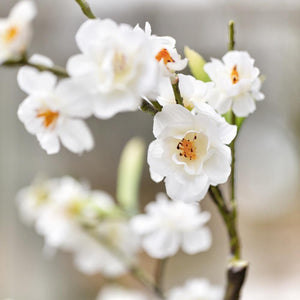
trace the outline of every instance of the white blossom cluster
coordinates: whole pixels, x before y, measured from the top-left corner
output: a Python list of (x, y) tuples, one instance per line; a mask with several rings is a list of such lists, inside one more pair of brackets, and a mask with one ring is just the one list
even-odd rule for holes
[[(70, 177), (58, 178), (34, 182), (31, 186), (23, 188), (19, 193), (17, 197), (21, 218), (28, 224), (33, 225), (38, 233), (44, 237), (45, 241), (45, 251), (52, 253), (57, 249), (61, 249), (73, 253), (74, 257), (74, 262), (78, 269), (87, 274), (94, 274), (99, 272), (107, 276), (112, 277), (119, 276), (127, 272), (128, 263), (134, 261), (138, 248), (138, 239), (130, 227), (126, 217), (119, 210), (111, 196), (102, 191), (93, 191), (86, 185)], [(114, 253), (121, 251), (124, 256), (120, 257)], [(124, 263), (125, 256), (127, 263)]]
[[(162, 110), (154, 116), (153, 131), (155, 139), (150, 145), (148, 152), (148, 162), (152, 179), (157, 182), (164, 179), (167, 193), (172, 199), (193, 202), (203, 199), (210, 185), (217, 185), (226, 182), (230, 173), (231, 154), (228, 146), (236, 136), (236, 127), (227, 123), (221, 115), (232, 109), (236, 116), (244, 117), (255, 110), (255, 100), (261, 100), (265, 97), (260, 91), (261, 83), (258, 77), (259, 71), (254, 65), (254, 61), (246, 51), (229, 51), (223, 58), (223, 62), (214, 59), (203, 67), (212, 81), (203, 82), (191, 76), (178, 73), (186, 67), (188, 61), (177, 53), (175, 39), (167, 36), (161, 37), (152, 34), (150, 24), (146, 23), (145, 30), (138, 26), (134, 28), (126, 24), (118, 24), (109, 19), (95, 19), (83, 22), (76, 35), (76, 41), (81, 53), (70, 57), (67, 63), (68, 78), (59, 79), (49, 71), (39, 72), (31, 66), (25, 66), (20, 69), (18, 76), (19, 86), (28, 96), (19, 107), (18, 115), (28, 131), (36, 136), (41, 146), (49, 154), (58, 153), (61, 144), (74, 153), (80, 153), (91, 150), (94, 145), (93, 136), (83, 120), (93, 115), (102, 119), (110, 118), (121, 112), (138, 110), (144, 100), (150, 105), (155, 100)], [(14, 57), (20, 48), (17, 42), (22, 32), (28, 32), (23, 36), (29, 36), (31, 18), (27, 17), (26, 21), (18, 23), (18, 29), (5, 45), (0, 46), (0, 54), (5, 52), (7, 57)], [(27, 16), (34, 16), (34, 7), (32, 2), (25, 1), (19, 3), (13, 10), (10, 17), (6, 20), (2, 35), (7, 36), (15, 28), (14, 17), (19, 6), (26, 7)], [(41, 55), (34, 55), (29, 59), (29, 63), (41, 65), (51, 68), (53, 64), (51, 60)], [(183, 105), (178, 102), (178, 96), (174, 90), (176, 83)]]
[[(101, 273), (108, 277), (122, 276), (137, 260), (137, 252), (143, 249), (151, 258), (162, 259), (175, 255), (179, 250), (191, 255), (208, 250), (212, 242), (211, 234), (207, 226), (211, 214), (201, 211), (198, 202), (204, 198), (210, 186), (216, 186), (227, 181), (231, 171), (231, 152), (229, 145), (237, 135), (237, 126), (229, 124), (224, 117), (225, 113), (232, 112), (238, 117), (245, 117), (256, 110), (256, 101), (264, 100), (264, 95), (260, 92), (261, 82), (258, 69), (254, 66), (254, 61), (246, 51), (230, 51), (220, 60), (215, 59), (205, 64), (204, 69), (211, 81), (204, 82), (191, 76), (179, 73), (187, 66), (188, 60), (180, 56), (176, 48), (176, 40), (168, 36), (161, 37), (152, 34), (150, 24), (146, 23), (145, 28), (117, 23), (110, 19), (92, 19), (83, 23), (75, 36), (80, 53), (69, 58), (64, 79), (57, 75), (53, 62), (47, 57), (37, 54), (33, 55), (19, 71), (17, 79), (20, 87), (28, 96), (19, 106), (18, 116), (28, 132), (36, 136), (42, 148), (49, 154), (58, 153), (62, 145), (72, 152), (79, 154), (93, 149), (94, 139), (84, 120), (92, 116), (102, 119), (108, 119), (121, 112), (140, 110), (144, 102), (156, 112), (153, 121), (154, 140), (149, 144), (147, 159), (151, 177), (156, 183), (164, 180), (167, 194), (158, 194), (157, 199), (146, 206), (145, 213), (131, 217), (107, 194), (101, 191), (93, 191), (86, 185), (70, 177), (66, 177), (36, 182), (18, 193), (18, 203), (22, 219), (35, 227), (37, 233), (44, 237), (46, 252), (61, 249), (73, 253), (76, 266), (87, 274)], [(18, 3), (12, 10), (8, 18), (0, 20), (0, 64), (26, 58), (26, 50), (30, 42), (32, 31), (31, 23), (37, 13), (33, 2), (25, 0)], [(167, 296), (167, 300), (221, 300), (223, 290), (213, 286), (203, 279), (195, 279), (187, 282), (185, 286), (172, 289)], [(129, 291), (116, 286), (102, 290), (96, 300), (148, 300), (148, 296), (136, 291)]]

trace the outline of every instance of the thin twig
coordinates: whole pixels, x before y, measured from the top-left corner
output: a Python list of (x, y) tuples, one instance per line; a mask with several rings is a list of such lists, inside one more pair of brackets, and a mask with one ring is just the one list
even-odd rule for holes
[(59, 66), (54, 66), (50, 67), (40, 64), (36, 64), (28, 61), (26, 57), (25, 56), (18, 60), (10, 60), (6, 61), (1, 65), (7, 67), (12, 67), (29, 66), (34, 68), (42, 72), (45, 71), (51, 72), (52, 73), (60, 77), (67, 78), (65, 77), (69, 77), (69, 76), (66, 70), (63, 68)]
[(159, 111), (151, 104), (147, 101), (145, 100), (144, 99), (140, 107), (140, 109), (141, 111), (149, 113), (153, 116)]
[(90, 19), (95, 19), (96, 17), (91, 10), (91, 9), (89, 5), (86, 0), (75, 0), (81, 8), (82, 12)]
[(181, 95), (179, 88), (179, 82), (177, 79), (176, 83), (172, 84), (172, 86), (175, 98), (177, 104), (184, 105), (182, 96)]
[(164, 274), (166, 267), (167, 262), (167, 258), (163, 259), (158, 259), (157, 262), (155, 273), (155, 279), (156, 285), (160, 288), (158, 289), (163, 290), (163, 284)]

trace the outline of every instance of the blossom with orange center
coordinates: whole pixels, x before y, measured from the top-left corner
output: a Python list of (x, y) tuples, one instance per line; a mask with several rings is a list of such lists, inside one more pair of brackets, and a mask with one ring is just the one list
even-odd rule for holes
[(210, 63), (205, 64), (204, 69), (214, 84), (214, 87), (209, 95), (208, 94), (207, 102), (217, 110), (219, 114), (224, 114), (230, 110), (232, 110), (235, 115), (239, 117), (247, 117), (249, 114), (254, 112), (256, 108), (256, 101), (264, 100), (264, 95), (260, 92), (261, 86), (261, 81), (259, 77), (259, 69), (254, 66), (254, 60), (246, 51), (230, 51), (223, 56), (222, 60), (212, 59)]
[(29, 0), (24, 0), (22, 1), (18, 1), (17, 3), (11, 10), (8, 17), (4, 19), (1, 19), (0, 34), (0, 64), (7, 60), (12, 59), (17, 59), (21, 57), (28, 46), (31, 40), (32, 34), (32, 21), (36, 15), (36, 7), (33, 1)]
[(231, 152), (227, 145), (232, 141), (236, 134), (236, 127), (229, 124), (206, 103), (200, 103), (191, 111), (178, 104), (169, 104), (164, 106), (161, 111), (155, 115), (154, 120), (153, 132), (156, 139), (149, 145), (148, 154), (148, 163), (150, 167), (151, 178), (157, 182), (165, 179), (166, 189), (167, 193), (172, 199), (188, 202), (198, 201), (204, 198), (210, 185), (214, 185), (225, 183), (230, 175)]

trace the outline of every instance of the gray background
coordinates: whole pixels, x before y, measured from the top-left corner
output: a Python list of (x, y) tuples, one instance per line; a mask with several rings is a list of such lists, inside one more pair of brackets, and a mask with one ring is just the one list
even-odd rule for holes
[[(298, 0), (282, 1), (212, 1), (180, 0), (174, 1), (118, 0), (90, 0), (96, 14), (102, 18), (109, 17), (119, 22), (143, 25), (145, 21), (150, 21), (154, 33), (176, 37), (178, 48), (182, 54), (183, 45), (188, 45), (198, 51), (207, 59), (214, 57), (220, 58), (226, 52), (227, 38), (227, 22), (231, 19), (236, 20), (237, 34), (237, 50), (247, 50), (256, 60), (256, 64), (267, 79), (262, 87), (267, 99), (260, 103), (256, 112), (248, 118), (243, 127), (237, 144), (238, 198), (240, 205), (240, 229), (243, 240), (244, 257), (252, 262), (247, 284), (244, 290), (244, 300), (300, 300), (300, 251), (299, 230), (300, 226), (299, 193), (299, 119), (300, 105), (299, 101), (300, 35), (300, 4)], [(39, 300), (94, 299), (103, 282), (100, 276), (86, 277), (75, 270), (70, 255), (59, 252), (53, 259), (45, 259), (42, 252), (43, 242), (32, 230), (20, 223), (15, 203), (15, 195), (19, 188), (30, 183), (36, 174), (47, 174), (52, 177), (67, 174), (90, 180), (93, 188), (102, 189), (114, 194), (118, 162), (122, 147), (131, 136), (143, 136), (147, 143), (152, 140), (152, 119), (140, 112), (121, 114), (107, 121), (92, 119), (88, 121), (96, 140), (95, 150), (79, 157), (63, 149), (58, 155), (48, 156), (39, 146), (35, 138), (27, 133), (16, 117), (17, 106), (25, 97), (16, 84), (16, 69), (0, 69), (0, 243), (0, 298), (11, 297), (17, 300)], [(35, 34), (29, 53), (40, 53), (51, 57), (57, 64), (64, 65), (70, 55), (78, 53), (73, 36), (85, 18), (73, 0), (38, 0), (37, 2), (39, 13), (34, 23)], [(213, 248), (208, 252), (194, 257), (180, 254), (170, 260), (167, 269), (165, 282), (166, 288), (181, 283), (188, 277), (207, 276), (214, 284), (223, 284), (227, 252), (226, 233), (214, 207), (208, 198), (203, 201), (203, 206), (214, 214), (210, 223), (214, 238)], [(142, 184), (142, 199), (144, 203), (152, 200), (157, 192), (163, 190), (163, 185), (157, 185), (150, 181), (146, 166)], [(16, 1), (11, 0), (0, 0), (0, 16), (4, 18)], [(144, 260), (147, 269), (152, 270), (153, 260)]]

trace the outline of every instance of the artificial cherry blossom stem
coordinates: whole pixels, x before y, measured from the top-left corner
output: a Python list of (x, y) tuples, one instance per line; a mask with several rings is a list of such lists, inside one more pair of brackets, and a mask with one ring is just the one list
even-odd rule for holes
[(148, 101), (144, 100), (143, 101), (140, 107), (140, 109), (141, 111), (149, 113), (153, 116), (159, 111), (151, 104)]
[(160, 289), (161, 290), (163, 289), (163, 285), (164, 273), (166, 266), (167, 261), (168, 259), (166, 258), (164, 259), (158, 259), (157, 262), (155, 276), (155, 280), (156, 284)]
[(90, 6), (89, 5), (86, 0), (75, 0), (81, 8), (82, 12), (90, 19), (94, 19), (96, 18), (92, 11), (91, 10)]
[(234, 33), (234, 22), (232, 19), (229, 23), (229, 40), (228, 49), (229, 51), (233, 51), (234, 49), (235, 44)]
[(177, 79), (176, 83), (172, 84), (173, 89), (175, 98), (177, 104), (184, 105), (183, 103), (183, 99), (180, 92), (179, 87), (179, 82)]
[(52, 73), (60, 77), (69, 77), (69, 76), (65, 69), (59, 66), (57, 66), (49, 67), (41, 64), (37, 64), (29, 62), (25, 56), (18, 60), (8, 60), (3, 63), (3, 66), (10, 67), (30, 66), (42, 72), (43, 71), (47, 71)]

